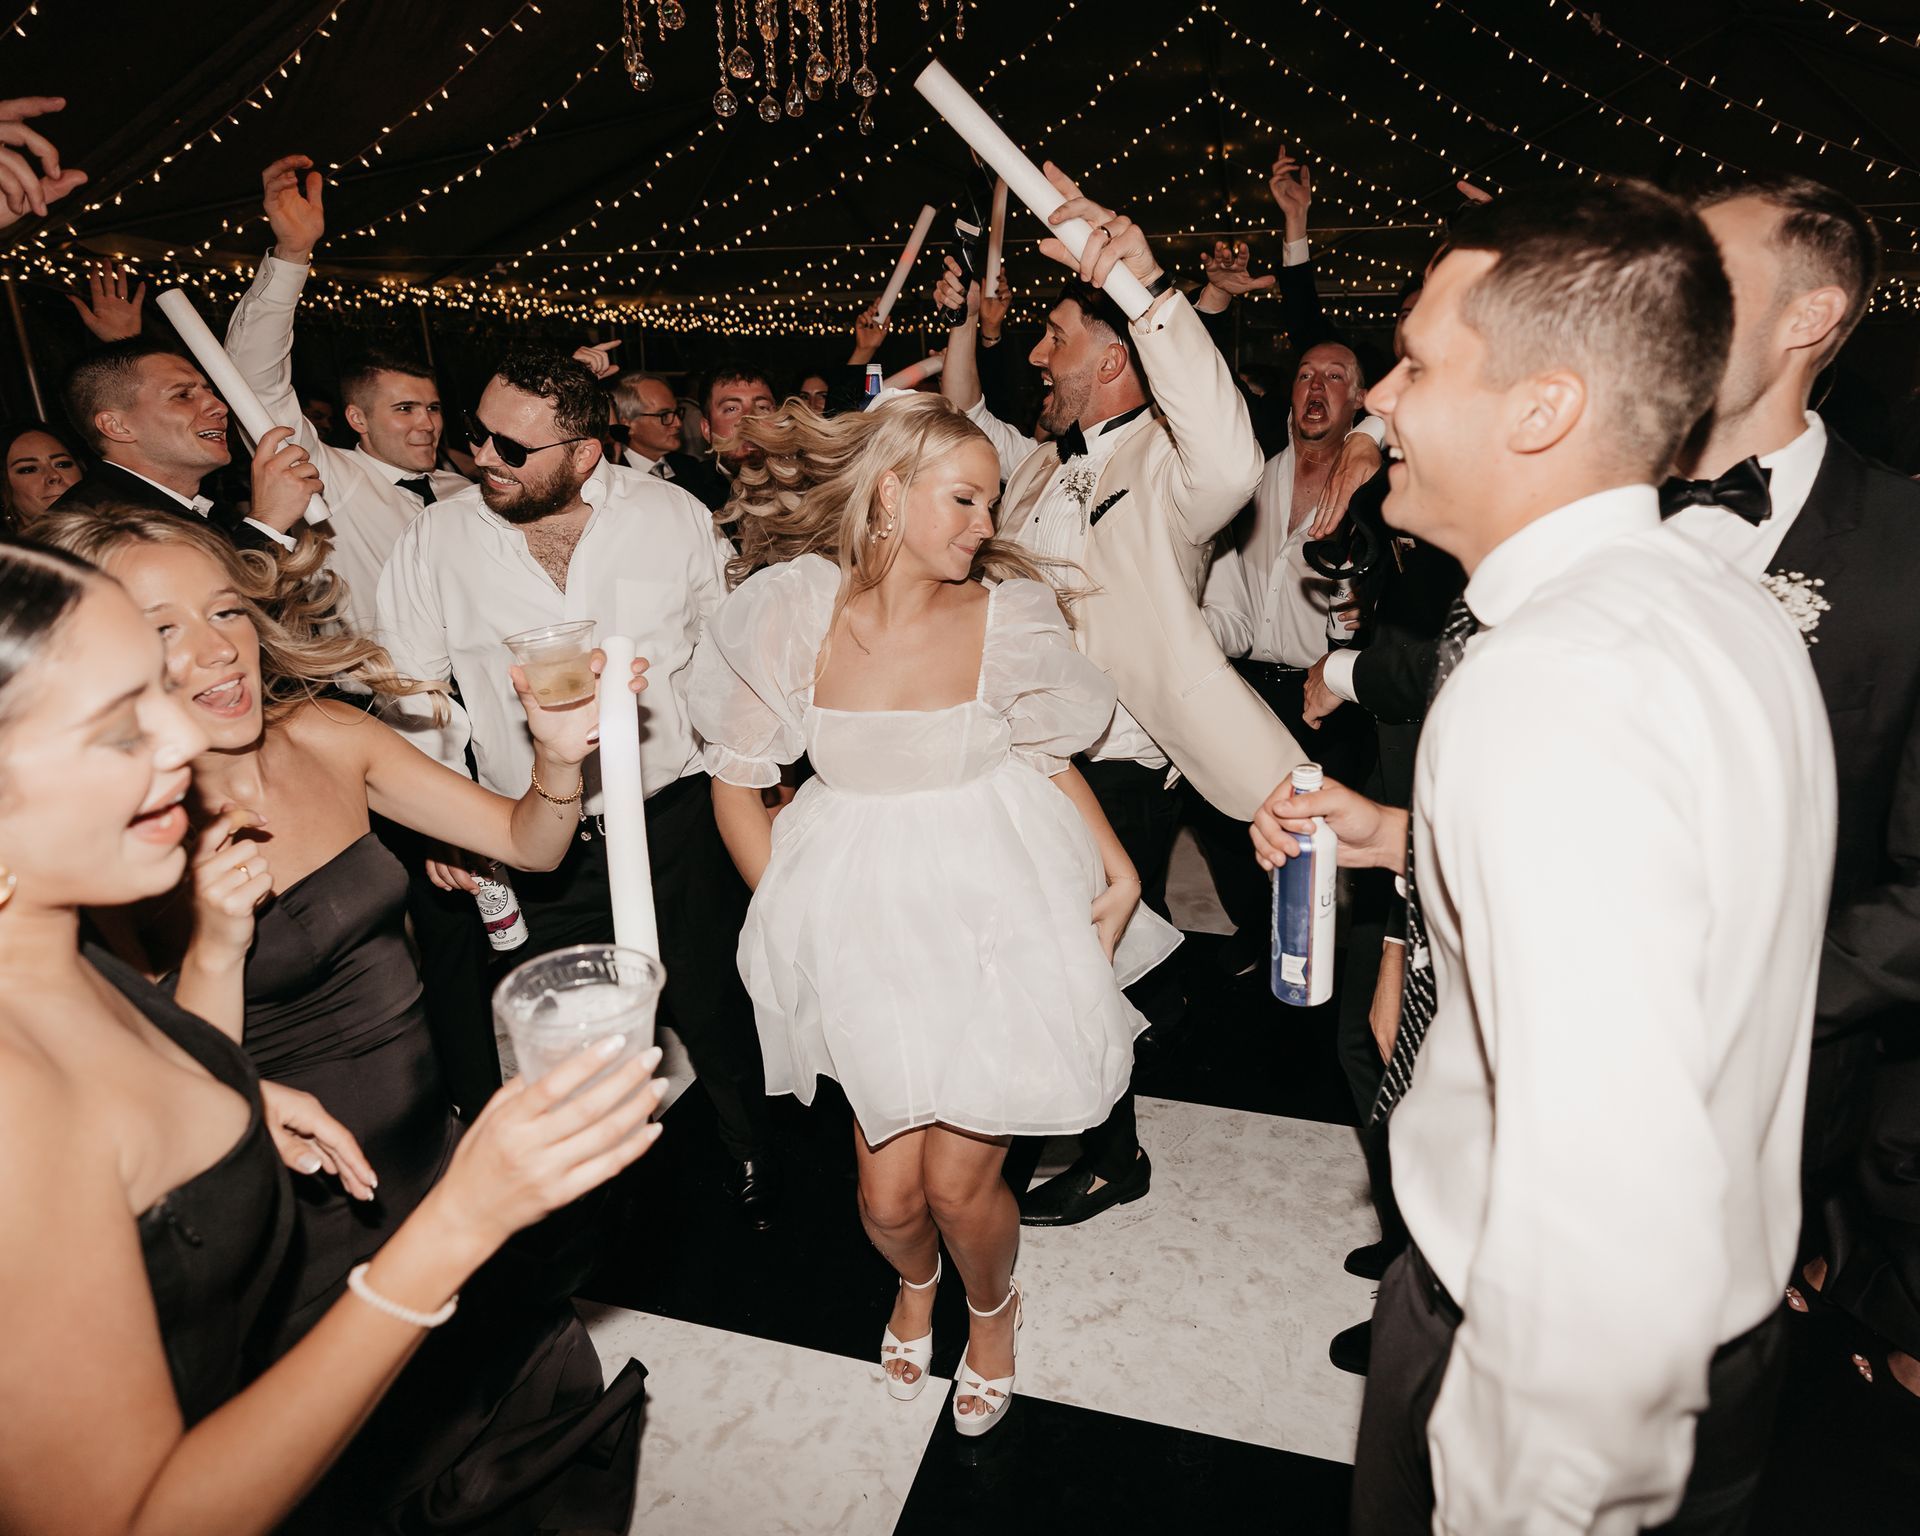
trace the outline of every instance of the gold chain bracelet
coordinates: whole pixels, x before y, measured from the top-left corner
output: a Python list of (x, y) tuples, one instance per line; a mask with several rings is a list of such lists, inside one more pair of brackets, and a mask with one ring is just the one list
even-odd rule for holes
[(532, 788), (547, 803), (556, 807), (564, 807), (581, 801), (584, 791), (584, 776), (571, 795), (561, 798), (555, 797), (548, 793), (539, 780), (536, 766), (530, 772)]

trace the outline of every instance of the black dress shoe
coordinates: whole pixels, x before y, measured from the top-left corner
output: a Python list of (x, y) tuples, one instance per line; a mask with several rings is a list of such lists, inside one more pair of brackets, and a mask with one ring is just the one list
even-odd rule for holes
[(1342, 1371), (1363, 1376), (1368, 1374), (1371, 1338), (1371, 1319), (1355, 1325), (1336, 1334), (1329, 1344), (1329, 1357), (1332, 1363)]
[(1123, 1178), (1092, 1189), (1096, 1174), (1083, 1162), (1078, 1162), (1045, 1183), (1019, 1196), (1021, 1224), (1036, 1226), (1062, 1226), (1080, 1223), (1114, 1206), (1140, 1199), (1150, 1191), (1151, 1162), (1142, 1148), (1128, 1173)]
[(1352, 1250), (1346, 1256), (1343, 1267), (1347, 1273), (1370, 1280), (1379, 1281), (1400, 1250), (1400, 1245), (1381, 1240)]
[(774, 1225), (777, 1188), (771, 1161), (762, 1155), (732, 1164), (722, 1184), (730, 1199), (736, 1204), (747, 1223), (755, 1231), (768, 1231)]

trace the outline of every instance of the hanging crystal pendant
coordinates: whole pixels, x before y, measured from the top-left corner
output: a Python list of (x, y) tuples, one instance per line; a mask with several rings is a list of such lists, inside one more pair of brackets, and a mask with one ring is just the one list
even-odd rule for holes
[(879, 89), (877, 77), (864, 63), (852, 76), (852, 88), (856, 95), (866, 98), (870, 98), (876, 95)]
[(631, 69), (629, 77), (632, 88), (638, 91), (647, 91), (655, 84), (655, 75), (643, 61)]
[(680, 0), (660, 0), (658, 7), (658, 23), (663, 30), (677, 30), (685, 24), (686, 16)]
[(744, 46), (736, 44), (727, 56), (727, 69), (729, 74), (736, 79), (747, 80), (752, 78), (755, 72), (753, 57)]
[(737, 114), (739, 105), (737, 98), (729, 87), (723, 85), (714, 96), (712, 102), (713, 109), (720, 118), (731, 118)]
[(869, 97), (862, 104), (858, 117), (858, 130), (863, 135), (870, 135), (874, 129), (874, 123), (872, 113), (873, 100)]
[(804, 114), (806, 95), (798, 76), (790, 78), (785, 99), (785, 114), (796, 119)]
[(818, 86), (824, 86), (832, 76), (832, 67), (827, 57), (816, 48), (808, 57), (806, 65), (806, 73), (809, 83)]
[(771, 42), (778, 36), (778, 24), (777, 11), (773, 0), (756, 0), (756, 27), (763, 40)]
[(777, 122), (781, 116), (781, 104), (771, 92), (761, 98), (757, 107), (758, 113), (762, 120), (769, 123)]

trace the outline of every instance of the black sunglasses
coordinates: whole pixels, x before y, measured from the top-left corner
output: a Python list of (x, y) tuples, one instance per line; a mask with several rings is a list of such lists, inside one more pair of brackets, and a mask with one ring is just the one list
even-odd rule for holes
[(465, 411), (464, 415), (470, 449), (476, 451), (490, 440), (497, 456), (509, 467), (519, 468), (524, 466), (530, 455), (554, 447), (595, 439), (579, 436), (571, 437), (547, 444), (530, 447), (487, 428), (473, 411)]

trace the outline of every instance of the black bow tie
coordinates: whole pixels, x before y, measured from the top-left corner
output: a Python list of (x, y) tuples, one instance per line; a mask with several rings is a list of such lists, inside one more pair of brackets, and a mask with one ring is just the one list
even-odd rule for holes
[(421, 498), (424, 504), (431, 505), (436, 501), (436, 494), (429, 476), (423, 475), (417, 477), (403, 478), (395, 482), (399, 488), (409, 491)]
[(1688, 506), (1698, 505), (1724, 508), (1757, 527), (1770, 517), (1770, 470), (1760, 465), (1757, 457), (1748, 457), (1714, 480), (1685, 480), (1670, 477), (1658, 490), (1662, 518), (1669, 517)]
[(1068, 425), (1055, 440), (1061, 463), (1064, 464), (1074, 457), (1086, 456), (1089, 450), (1085, 435), (1080, 424), (1076, 421)]

